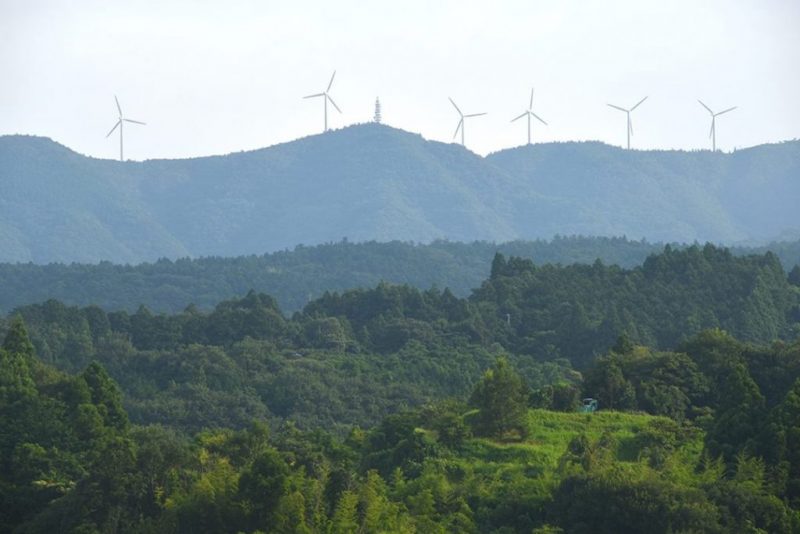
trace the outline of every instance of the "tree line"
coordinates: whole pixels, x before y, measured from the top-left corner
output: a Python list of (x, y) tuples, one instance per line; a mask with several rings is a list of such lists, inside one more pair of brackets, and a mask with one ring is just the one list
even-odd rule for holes
[[(395, 284), (406, 284), (422, 290), (447, 287), (458, 297), (468, 296), (489, 275), (494, 253), (529, 259), (539, 266), (547, 264), (591, 264), (599, 259), (605, 264), (631, 268), (641, 265), (649, 255), (662, 253), (665, 244), (617, 237), (557, 236), (550, 240), (514, 241), (498, 244), (482, 241), (467, 243), (443, 241), (421, 244), (396, 241), (353, 243), (346, 240), (315, 246), (298, 246), (292, 249), (261, 255), (167, 260), (130, 265), (101, 262), (97, 264), (53, 263), (45, 265), (0, 263), (0, 312), (6, 313), (20, 306), (56, 299), (70, 305), (86, 306), (93, 303), (107, 310), (125, 310), (133, 314), (141, 304), (157, 313), (178, 313), (191, 303), (207, 312), (221, 301), (245, 294), (250, 289), (274, 296), (285, 313), (294, 313), (327, 291), (342, 291), (362, 287), (372, 287), (382, 281)], [(731, 247), (733, 255), (763, 254), (770, 251), (777, 255), (787, 273), (800, 263), (800, 240), (771, 243), (760, 247)], [(672, 249), (687, 248), (687, 244), (671, 244)], [(795, 275), (800, 278), (800, 266)]]

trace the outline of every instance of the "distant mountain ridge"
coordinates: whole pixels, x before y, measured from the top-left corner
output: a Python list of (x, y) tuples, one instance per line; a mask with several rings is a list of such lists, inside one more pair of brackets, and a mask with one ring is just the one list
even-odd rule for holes
[(378, 124), (363, 124), (249, 152), (193, 159), (122, 162), (85, 157), (45, 138), (25, 136), (0, 136), (0, 262), (97, 262), (136, 263), (164, 257), (230, 256), (259, 253), (341, 240), (429, 242), (436, 239), (503, 241), (552, 237), (556, 234), (623, 235), (655, 241), (760, 241), (800, 227), (796, 213), (800, 200), (800, 141), (744, 149), (731, 154), (671, 151), (626, 151), (597, 142), (544, 144), (514, 148), (481, 157), (457, 145), (424, 140), (421, 136)]

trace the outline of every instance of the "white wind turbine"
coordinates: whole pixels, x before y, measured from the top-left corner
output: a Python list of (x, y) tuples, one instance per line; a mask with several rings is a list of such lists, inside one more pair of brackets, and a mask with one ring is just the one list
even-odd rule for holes
[(454, 134), (454, 140), (458, 134), (459, 130), (461, 131), (461, 142), (462, 146), (465, 146), (465, 136), (464, 132), (465, 128), (465, 119), (468, 118), (486, 115), (486, 113), (464, 114), (461, 111), (452, 99), (453, 98), (447, 97), (460, 115), (460, 119)]
[(606, 104), (609, 106), (618, 110), (625, 112), (627, 115), (627, 149), (630, 149), (630, 138), (633, 133), (632, 123), (630, 115), (633, 110), (634, 110), (645, 101), (648, 97), (646, 96), (630, 109), (626, 109), (612, 104)]
[(698, 101), (710, 114), (712, 118), (711, 127), (709, 136), (712, 140), (712, 151), (716, 151), (715, 124), (716, 117), (723, 114), (738, 108), (735, 106), (727, 109), (718, 113), (714, 113), (709, 107), (705, 105), (702, 101), (698, 100)]
[(531, 117), (533, 117), (541, 122), (542, 124), (547, 125), (545, 121), (533, 112), (532, 108), (534, 93), (534, 89), (532, 88), (530, 97), (530, 101), (528, 109), (523, 113), (517, 117), (511, 120), (511, 122), (514, 122), (526, 116), (527, 116), (527, 121), (528, 145), (532, 144), (531, 143)]
[(328, 100), (340, 114), (342, 112), (330, 96), (329, 92), (333, 83), (336, 71), (334, 71), (326, 90), (320, 93), (310, 95), (303, 97), (305, 99), (319, 97), (323, 97), (324, 103), (324, 132), (328, 132), (328, 120), (327, 116), (328, 112)]
[(115, 99), (116, 105), (118, 109), (119, 115), (117, 123), (114, 126), (109, 132), (106, 137), (107, 139), (119, 126), (120, 144), (120, 161), (124, 161), (123, 156), (123, 123), (126, 122), (138, 124), (145, 125), (146, 123), (135, 120), (124, 118), (122, 110), (116, 95), (115, 94)]

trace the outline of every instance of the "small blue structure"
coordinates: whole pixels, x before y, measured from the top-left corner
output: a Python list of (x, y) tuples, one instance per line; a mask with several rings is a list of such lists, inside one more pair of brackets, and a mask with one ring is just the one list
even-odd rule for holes
[(582, 402), (582, 406), (578, 409), (582, 413), (592, 413), (596, 411), (598, 407), (598, 401), (592, 398), (585, 398)]

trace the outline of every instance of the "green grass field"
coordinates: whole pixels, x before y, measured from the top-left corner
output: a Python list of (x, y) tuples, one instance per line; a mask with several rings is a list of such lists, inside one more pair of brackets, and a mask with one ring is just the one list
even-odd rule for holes
[[(609, 443), (616, 468), (621, 469), (632, 478), (660, 476), (690, 484), (698, 482), (695, 468), (700, 460), (703, 444), (703, 432), (696, 428), (682, 426), (667, 418), (637, 413), (601, 411), (590, 414), (531, 410), (529, 414), (529, 436), (523, 441), (498, 441), (482, 438), (468, 440), (458, 457), (458, 464), (487, 497), (493, 492), (519, 491), (528, 496), (537, 495), (544, 499), (568, 472), (562, 461), (571, 441), (582, 434), (594, 445), (602, 439)], [(655, 466), (651, 451), (656, 448), (661, 452)]]

